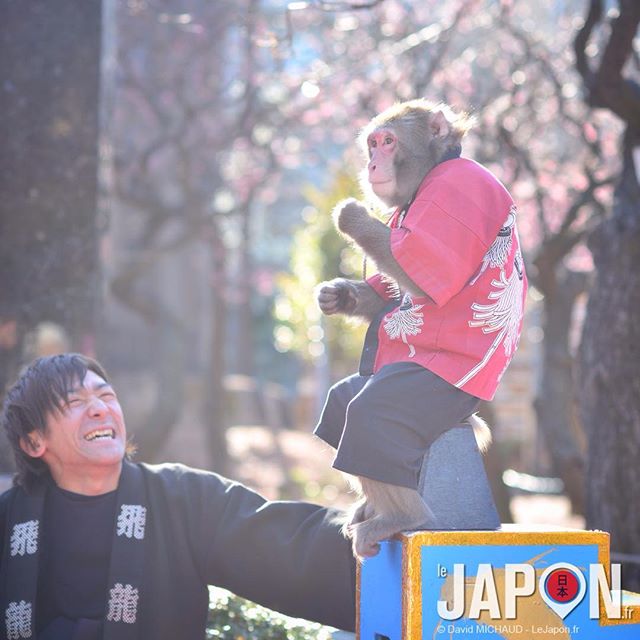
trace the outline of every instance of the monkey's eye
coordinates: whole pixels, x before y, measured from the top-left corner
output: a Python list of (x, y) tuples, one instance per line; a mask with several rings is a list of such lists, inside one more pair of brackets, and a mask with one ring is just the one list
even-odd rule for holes
[(394, 140), (393, 139), (391, 136), (387, 136), (384, 141), (384, 143), (388, 145), (393, 143)]
[(369, 143), (370, 148), (374, 148), (378, 145), (377, 144), (375, 139), (371, 139), (369, 142)]

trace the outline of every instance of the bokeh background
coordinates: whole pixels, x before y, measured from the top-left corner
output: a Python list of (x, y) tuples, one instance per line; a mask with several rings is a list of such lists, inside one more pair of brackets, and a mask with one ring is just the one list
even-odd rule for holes
[[(495, 434), (486, 463), (503, 520), (593, 527), (611, 531), (615, 559), (624, 560), (624, 585), (640, 589), (640, 511), (635, 505), (640, 488), (640, 186), (640, 70), (638, 32), (640, 4), (632, 0), (463, 0), (292, 2), (261, 0), (58, 0), (0, 0), (0, 387), (4, 387), (32, 357), (71, 349), (95, 355), (106, 365), (120, 396), (140, 461), (179, 461), (229, 474), (270, 496), (345, 505), (351, 500), (344, 479), (330, 468), (332, 455), (310, 435), (330, 384), (356, 369), (364, 328), (348, 321), (322, 318), (314, 302), (314, 285), (333, 276), (362, 277), (362, 257), (335, 234), (329, 212), (340, 198), (359, 194), (358, 175), (364, 162), (353, 140), (369, 118), (395, 101), (424, 96), (473, 113), (477, 119), (463, 152), (486, 165), (508, 186), (518, 204), (520, 233), (531, 286), (521, 346), (494, 402), (481, 407)], [(5, 439), (0, 440), (0, 469), (8, 475), (13, 467)]]

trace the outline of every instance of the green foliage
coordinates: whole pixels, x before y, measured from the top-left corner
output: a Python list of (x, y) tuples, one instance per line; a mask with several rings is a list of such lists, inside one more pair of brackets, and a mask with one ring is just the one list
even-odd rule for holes
[(327, 640), (331, 637), (331, 630), (319, 624), (288, 617), (265, 608), (220, 589), (210, 589), (211, 598), (206, 635), (207, 639), (226, 640)]
[(324, 318), (316, 305), (314, 291), (320, 282), (338, 277), (357, 279), (362, 278), (362, 255), (347, 244), (335, 230), (331, 216), (331, 212), (337, 201), (360, 193), (357, 181), (353, 176), (343, 171), (336, 175), (330, 188), (326, 192), (309, 185), (303, 192), (310, 204), (303, 212), (304, 225), (298, 228), (294, 235), (290, 273), (280, 275), (278, 281), (280, 293), (276, 298), (274, 306), (274, 316), (276, 323), (274, 334), (276, 349), (283, 351), (293, 350), (305, 359), (311, 360), (325, 356), (325, 344), (328, 348), (329, 361), (334, 374), (353, 370), (359, 355), (366, 327), (362, 323), (339, 316)]

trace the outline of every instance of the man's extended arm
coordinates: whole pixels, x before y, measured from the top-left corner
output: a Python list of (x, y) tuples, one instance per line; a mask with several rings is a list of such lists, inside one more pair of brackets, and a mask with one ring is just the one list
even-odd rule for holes
[(267, 502), (244, 487), (237, 485), (228, 491), (228, 503), (224, 518), (214, 539), (208, 566), (216, 583), (238, 594), (290, 615), (318, 621), (342, 629), (353, 630), (355, 623), (355, 564), (350, 545), (341, 534), (337, 512), (306, 503), (294, 502)]
[(178, 492), (172, 491), (182, 504), (175, 514), (186, 513), (190, 545), (201, 568), (203, 579), (209, 584), (225, 588), (241, 596), (288, 615), (304, 618), (346, 630), (353, 630), (355, 625), (355, 563), (349, 542), (340, 534), (340, 512), (304, 502), (271, 502), (244, 486), (211, 473), (190, 470), (183, 474)]

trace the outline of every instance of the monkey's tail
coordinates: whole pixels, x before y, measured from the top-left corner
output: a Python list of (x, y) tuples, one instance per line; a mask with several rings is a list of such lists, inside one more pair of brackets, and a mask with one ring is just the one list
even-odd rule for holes
[(492, 437), (490, 429), (486, 422), (476, 414), (474, 414), (468, 418), (473, 430), (474, 434), (479, 449), (481, 453), (485, 453), (488, 449), (492, 441)]

